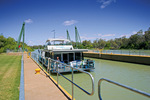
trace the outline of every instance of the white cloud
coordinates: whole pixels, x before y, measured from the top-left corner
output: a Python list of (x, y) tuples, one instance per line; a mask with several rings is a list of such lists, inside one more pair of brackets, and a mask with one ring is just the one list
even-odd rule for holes
[(28, 41), (28, 43), (27, 44), (31, 46), (35, 45), (34, 44), (34, 42), (32, 41)]
[(95, 39), (98, 37), (93, 37), (81, 36), (81, 40), (82, 39), (88, 40)]
[(59, 36), (58, 39), (64, 39), (67, 38), (63, 36)]
[(33, 23), (32, 19), (28, 19), (24, 21), (26, 22), (24, 23)]
[(98, 36), (103, 37), (108, 37), (115, 36), (115, 34), (109, 34), (101, 35), (103, 34), (98, 34)]
[[(106, 38), (112, 37), (115, 36), (115, 34), (105, 34), (105, 35), (102, 35), (102, 34), (97, 34), (98, 36), (95, 36), (95, 37), (94, 36), (93, 37), (88, 37), (88, 36), (81, 36), (81, 39), (83, 39), (83, 40), (93, 40), (98, 38), (103, 38), (103, 39), (110, 40)], [(98, 37), (99, 36), (99, 37)]]
[(102, 37), (106, 37), (115, 36), (115, 34), (105, 34), (107, 35), (102, 35)]
[(98, 34), (98, 36), (102, 36), (102, 34)]
[(132, 31), (132, 34), (136, 34), (138, 32), (136, 31)]
[(64, 20), (63, 25), (68, 26), (72, 25), (76, 23), (77, 23), (79, 22), (75, 20), (71, 20), (69, 21), (65, 21)]
[(97, 2), (98, 2), (102, 5), (100, 6), (101, 8), (102, 9), (109, 5), (113, 2), (114, 2), (115, 4), (116, 0), (97, 0)]
[(120, 37), (124, 37), (124, 36), (128, 37), (128, 35), (120, 35)]
[(133, 31), (129, 34), (124, 34), (119, 36), (121, 37), (126, 36), (128, 38), (132, 35), (136, 34), (137, 32), (138, 31)]

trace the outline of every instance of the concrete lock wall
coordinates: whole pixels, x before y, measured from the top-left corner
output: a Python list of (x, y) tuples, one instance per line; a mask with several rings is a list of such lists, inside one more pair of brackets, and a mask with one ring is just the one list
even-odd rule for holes
[(112, 54), (107, 54), (93, 53), (83, 53), (85, 57), (97, 58), (101, 59), (105, 59), (118, 61), (127, 62), (134, 63), (143, 64), (150, 65), (150, 57), (148, 56), (140, 56), (130, 55), (126, 55)]

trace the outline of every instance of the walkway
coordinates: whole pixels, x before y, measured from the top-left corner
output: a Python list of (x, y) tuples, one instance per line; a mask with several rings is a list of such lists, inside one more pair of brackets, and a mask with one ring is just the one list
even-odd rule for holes
[(39, 67), (37, 65), (31, 58), (27, 58), (27, 54), (24, 54), (24, 77), (25, 93), (25, 100), (67, 100), (67, 99), (64, 95), (51, 80), (47, 77), (46, 76), (42, 70), (40, 73), (41, 74), (35, 74), (35, 69)]

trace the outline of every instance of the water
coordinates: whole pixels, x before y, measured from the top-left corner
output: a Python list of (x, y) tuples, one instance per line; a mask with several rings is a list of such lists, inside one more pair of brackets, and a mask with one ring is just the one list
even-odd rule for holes
[[(89, 96), (76, 87), (74, 85), (74, 90), (75, 99), (78, 100), (98, 100), (98, 82), (100, 78), (106, 78), (134, 88), (150, 93), (150, 66), (146, 65), (135, 64), (122, 62), (112, 61), (108, 60), (96, 59), (91, 58), (89, 59), (95, 60), (95, 69), (93, 72), (89, 72), (93, 75), (95, 82), (94, 81), (95, 87), (95, 92), (93, 96)], [(149, 100), (149, 98), (143, 96), (132, 92), (130, 91), (103, 81), (102, 84), (101, 88), (102, 94), (102, 99), (105, 100)], [(86, 74), (82, 73), (75, 73), (74, 76), (74, 82), (88, 91), (91, 92), (91, 87), (92, 87), (90, 78)], [(59, 84), (72, 95), (71, 85), (72, 84), (63, 78), (63, 77), (59, 76)], [(57, 78), (56, 74), (52, 74), (51, 76), (56, 80), (57, 80)], [(63, 74), (70, 79), (71, 79), (71, 74)]]

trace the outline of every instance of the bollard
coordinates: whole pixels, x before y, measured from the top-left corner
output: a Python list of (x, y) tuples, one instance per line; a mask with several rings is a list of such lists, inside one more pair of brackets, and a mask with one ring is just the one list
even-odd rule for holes
[(35, 69), (35, 74), (40, 74), (41, 69), (40, 68), (36, 68), (38, 69)]

